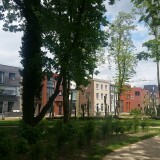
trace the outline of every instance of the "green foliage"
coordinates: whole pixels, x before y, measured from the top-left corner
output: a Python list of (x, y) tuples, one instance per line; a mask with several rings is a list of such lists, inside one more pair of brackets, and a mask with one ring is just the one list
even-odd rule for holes
[(138, 117), (134, 117), (133, 120), (133, 129), (135, 133), (138, 132), (138, 128), (140, 123), (139, 120), (139, 118)]
[(75, 137), (77, 130), (76, 131), (76, 126), (72, 123), (68, 123), (66, 124), (61, 121), (58, 121), (55, 125), (53, 129), (53, 141), (55, 146), (54, 146), (56, 150), (57, 150), (60, 154), (62, 150), (67, 147), (71, 147), (73, 145), (72, 142), (72, 141)]
[(12, 139), (9, 135), (9, 132), (7, 130), (3, 129), (4, 130), (0, 130), (0, 157), (4, 158), (2, 157), (8, 157), (13, 153), (14, 149), (14, 143)]
[(134, 48), (135, 48), (133, 44), (131, 32), (134, 30), (135, 30), (135, 25), (133, 24), (135, 17), (134, 18), (134, 13), (128, 13), (120, 12), (116, 18), (112, 23), (110, 26), (109, 30), (110, 38), (111, 36), (111, 41), (109, 45), (109, 56), (108, 54), (109, 59), (112, 58), (115, 63), (116, 67), (116, 77), (115, 77), (117, 93), (118, 95), (118, 101), (116, 111), (117, 109), (118, 115), (120, 111), (120, 96), (123, 92), (125, 89), (125, 87), (124, 87), (126, 83), (135, 73), (135, 66), (137, 65), (137, 61), (135, 55), (133, 54)]
[(150, 117), (155, 117), (156, 115), (155, 108), (151, 107), (149, 107), (145, 109), (145, 114)]
[(16, 145), (17, 149), (17, 153), (22, 154), (26, 153), (27, 151), (28, 153), (29, 147), (28, 141), (24, 138), (23, 137), (19, 137), (16, 143), (18, 143)]
[(141, 115), (141, 109), (137, 108), (135, 108), (130, 111), (130, 115), (134, 115), (132, 116), (137, 117)]
[(126, 130), (127, 132), (131, 132), (131, 131), (133, 127), (133, 120), (127, 120), (126, 122), (125, 120)]
[(26, 124), (22, 121), (20, 124), (19, 128), (19, 132), (18, 132), (20, 137), (21, 137), (27, 140), (29, 144), (33, 144), (42, 139), (45, 135), (45, 130), (44, 126), (39, 125), (34, 127), (31, 126)]
[(125, 132), (125, 128), (123, 124), (123, 123), (120, 122), (120, 120), (115, 120), (112, 125), (113, 125), (113, 132), (117, 134), (116, 135), (120, 133), (123, 134)]
[(36, 159), (40, 160), (44, 160), (46, 156), (46, 151), (47, 153), (46, 149), (46, 145), (43, 143), (45, 142), (39, 141), (36, 143), (31, 145), (30, 150), (31, 151), (30, 154), (30, 159), (33, 160), (38, 160)]
[(143, 120), (140, 124), (143, 131), (147, 129), (148, 129), (148, 125), (147, 121)]
[(83, 129), (86, 140), (88, 145), (90, 145), (92, 139), (94, 135), (95, 129), (95, 125), (93, 121), (88, 121), (90, 122), (86, 122), (84, 125)]
[(82, 130), (79, 128), (77, 132), (76, 139), (75, 143), (76, 142), (77, 143), (77, 147), (80, 149), (82, 149), (85, 145), (86, 138), (85, 137), (83, 130)]
[(103, 138), (106, 138), (106, 135), (111, 135), (113, 131), (111, 130), (113, 130), (112, 126), (113, 128), (112, 123), (113, 123), (112, 118), (107, 118), (107, 121), (106, 119), (103, 123), (102, 121), (101, 128)]

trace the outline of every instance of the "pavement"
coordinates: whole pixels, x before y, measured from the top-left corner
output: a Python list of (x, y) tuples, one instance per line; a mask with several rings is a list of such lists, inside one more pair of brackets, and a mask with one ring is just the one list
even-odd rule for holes
[(134, 144), (130, 144), (130, 145), (117, 150), (116, 150), (103, 158), (103, 160), (160, 160), (160, 136), (156, 136), (136, 143)]

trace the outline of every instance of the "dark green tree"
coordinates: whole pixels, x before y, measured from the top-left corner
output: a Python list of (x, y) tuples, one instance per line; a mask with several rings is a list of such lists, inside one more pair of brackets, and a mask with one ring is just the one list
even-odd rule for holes
[(116, 18), (111, 24), (110, 26), (110, 30), (111, 42), (109, 46), (109, 56), (113, 58), (116, 66), (116, 74), (117, 74), (115, 78), (117, 91), (118, 98), (117, 103), (115, 114), (118, 113), (118, 115), (119, 115), (121, 107), (120, 106), (120, 101), (121, 103), (120, 97), (126, 88), (125, 86), (127, 81), (132, 77), (135, 72), (135, 67), (137, 63), (136, 58), (133, 52), (134, 52), (134, 47), (131, 35), (131, 30), (132, 32), (135, 28), (134, 23), (133, 25), (134, 18), (134, 14), (132, 13), (128, 13), (120, 12)]
[[(30, 125), (36, 125), (44, 116), (47, 111), (52, 105), (55, 98), (58, 94), (60, 84), (63, 78), (63, 94), (64, 98), (63, 102), (64, 108), (64, 121), (67, 122), (69, 115), (69, 105), (68, 101), (70, 81), (73, 80), (77, 83), (77, 87), (81, 84), (86, 84), (88, 78), (92, 73), (97, 59), (96, 52), (97, 48), (105, 45), (106, 35), (101, 29), (102, 26), (107, 24), (106, 18), (104, 15), (106, 11), (102, 0), (94, 0), (90, 1), (82, 0), (58, 1), (50, 0), (52, 1), (42, 0), (2, 0), (2, 2), (0, 18), (5, 21), (4, 30), (9, 31), (23, 31), (22, 45), (20, 54), (22, 58), (21, 62), (23, 66), (21, 73), (23, 78), (22, 83), (23, 118), (24, 122)], [(44, 75), (43, 70), (51, 72), (50, 68), (52, 68), (59, 74), (56, 89), (54, 93), (50, 98), (47, 104), (43, 108), (41, 112), (34, 118), (35, 110), (35, 105), (34, 103), (35, 97), (41, 93), (42, 83)], [(45, 53), (40, 50), (43, 45), (53, 54), (53, 59), (46, 57)], [(3, 14), (5, 10), (8, 14)], [(18, 21), (20, 25), (16, 25)], [(109, 2), (113, 4), (113, 1)]]
[[(148, 51), (149, 52), (143, 52), (139, 53), (137, 57), (141, 60), (142, 59), (146, 60), (149, 58), (153, 58), (157, 65), (157, 81), (158, 85), (159, 97), (160, 97), (160, 75), (159, 71), (160, 53), (160, 16), (160, 1), (154, 0), (132, 0), (132, 1), (139, 10), (141, 15), (139, 22), (140, 21), (146, 22), (145, 23), (148, 28), (149, 28), (150, 32), (150, 33), (154, 38), (148, 41), (143, 44), (144, 47), (147, 47)], [(159, 99), (159, 106), (160, 104), (160, 98)]]

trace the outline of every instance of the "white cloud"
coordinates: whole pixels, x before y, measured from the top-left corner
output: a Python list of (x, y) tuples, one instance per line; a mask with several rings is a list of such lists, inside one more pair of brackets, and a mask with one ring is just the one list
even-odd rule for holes
[(10, 65), (12, 66), (16, 66), (20, 67), (21, 66), (20, 62), (19, 49), (20, 51), (21, 41), (22, 33), (14, 33), (6, 32), (2, 30), (2, 22), (0, 22), (0, 58), (1, 56), (0, 60), (0, 64)]
[[(19, 49), (20, 51), (22, 33), (11, 33), (2, 31), (2, 22), (0, 22), (0, 64), (3, 64), (15, 66), (21, 66), (20, 61), (21, 59), (19, 55)], [(137, 71), (136, 75), (132, 78), (132, 84), (134, 85), (138, 85), (140, 86), (147, 83), (154, 84), (156, 83), (156, 64), (150, 60), (148, 61), (140, 61), (138, 64), (136, 71)], [(106, 0), (105, 4), (107, 9), (107, 13), (106, 14), (109, 20), (111, 21), (117, 16), (120, 11), (128, 12), (132, 12), (131, 11), (134, 6), (129, 0), (116, 0), (116, 3), (113, 5), (108, 5), (108, 0)], [(137, 14), (136, 19), (137, 30), (133, 31), (134, 36), (133, 37), (134, 44), (136, 47), (136, 53), (140, 52), (141, 51), (146, 49), (142, 47), (143, 43), (151, 38), (148, 33), (148, 29), (146, 27), (145, 28), (143, 23), (138, 23), (138, 16)], [(114, 80), (115, 72), (115, 66), (113, 63), (112, 66), (111, 70), (109, 70), (107, 65), (104, 65), (99, 68), (100, 72), (101, 73), (97, 76), (97, 78), (108, 79), (112, 81)], [(141, 80), (155, 80), (153, 81), (139, 81)], [(107, 28), (108, 27), (104, 28), (107, 29)]]

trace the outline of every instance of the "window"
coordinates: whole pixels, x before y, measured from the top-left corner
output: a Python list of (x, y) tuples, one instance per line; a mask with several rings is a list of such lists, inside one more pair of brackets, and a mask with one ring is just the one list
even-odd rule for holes
[(96, 93), (96, 99), (99, 99), (99, 93)]
[(96, 84), (96, 89), (99, 89), (99, 84)]
[(12, 109), (14, 105), (14, 102), (8, 102), (8, 112), (12, 112)]
[(115, 98), (113, 97), (115, 96), (111, 95), (111, 99)]
[(107, 90), (107, 85), (105, 85), (105, 90)]
[(139, 91), (135, 91), (135, 96), (139, 96), (140, 94), (140, 92)]
[(0, 72), (0, 83), (4, 83), (4, 72)]
[(138, 104), (138, 107), (140, 107), (140, 104)]
[(101, 94), (101, 98), (103, 101), (103, 94)]
[(101, 111), (105, 110), (104, 109), (103, 106), (103, 102), (101, 105)]
[(9, 80), (15, 80), (15, 73), (9, 73)]
[(101, 84), (101, 90), (103, 90), (103, 84)]
[(2, 113), (3, 106), (3, 102), (0, 102), (0, 113)]

